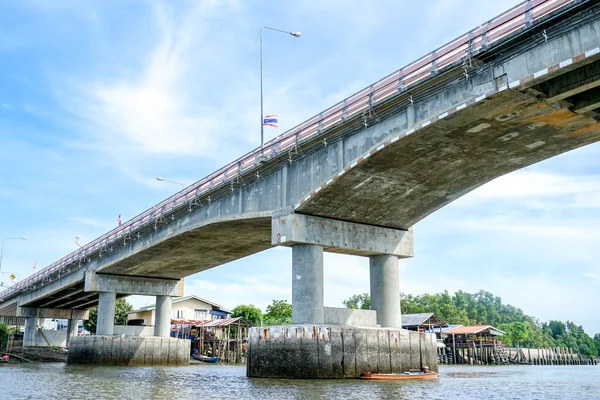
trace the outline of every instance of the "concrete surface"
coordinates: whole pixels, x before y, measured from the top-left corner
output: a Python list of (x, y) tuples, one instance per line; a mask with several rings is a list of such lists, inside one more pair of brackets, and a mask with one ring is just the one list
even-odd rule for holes
[(438, 371), (435, 335), (396, 329), (374, 328), (360, 328), (337, 325), (292, 325), (265, 328), (257, 327), (250, 328), (249, 337), (247, 372), (247, 377), (268, 378), (324, 379), (359, 378), (361, 374), (366, 372), (379, 373), (401, 373), (406, 371), (419, 370), (424, 364), (434, 371)]
[(159, 296), (159, 295), (180, 297), (184, 295), (184, 288), (183, 279), (160, 279), (135, 276), (98, 274), (96, 271), (88, 270), (85, 274), (85, 279), (84, 290), (87, 292), (104, 292), (125, 293), (135, 295)]
[(164, 296), (156, 296), (155, 322), (154, 331), (154, 336), (159, 337), (170, 337), (171, 324), (172, 308), (172, 298), (169, 296)]
[(340, 325), (344, 325), (358, 327), (376, 327), (377, 323), (377, 314), (375, 310), (368, 310), (344, 308), (324, 307), (324, 324)]
[(291, 247), (298, 243), (321, 245), (325, 251), (337, 253), (367, 256), (378, 254), (392, 254), (402, 258), (414, 256), (413, 234), (412, 230), (406, 230), (390, 229), (377, 226), (365, 225), (319, 217), (297, 214), (287, 214), (272, 218), (272, 244)]
[(398, 328), (402, 328), (401, 319), (399, 275), (398, 257), (393, 255), (378, 255), (369, 257), (370, 269), (370, 285), (371, 309), (376, 311), (377, 320), (377, 324), (383, 327)]
[(17, 312), (17, 317), (30, 317), (45, 318), (60, 319), (64, 319), (89, 320), (89, 310), (56, 309), (37, 308), (23, 307), (18, 307)]
[(116, 302), (116, 294), (113, 292), (101, 292), (99, 295), (99, 302), (97, 314), (97, 326), (96, 331), (98, 335), (104, 335), (109, 336), (113, 335), (114, 327), (114, 318)]
[(309, 244), (300, 244), (292, 247), (292, 320), (294, 324), (311, 323), (319, 324), (324, 322), (324, 286), (323, 263), (323, 250), (321, 246)]
[(118, 336), (125, 335), (125, 336), (148, 337), (154, 337), (154, 326), (134, 326), (114, 325), (113, 335)]
[(183, 366), (188, 365), (190, 357), (190, 341), (186, 339), (166, 338), (123, 337), (105, 336), (86, 336), (73, 338), (69, 351), (68, 364), (118, 365), (141, 366)]

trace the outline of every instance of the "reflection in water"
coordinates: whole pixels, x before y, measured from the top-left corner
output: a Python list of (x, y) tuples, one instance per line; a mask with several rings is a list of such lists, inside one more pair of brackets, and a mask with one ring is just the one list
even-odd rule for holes
[(441, 366), (440, 379), (432, 381), (385, 381), (254, 379), (246, 378), (244, 366), (198, 365), (186, 367), (115, 367), (69, 366), (62, 364), (0, 364), (0, 398), (29, 399), (186, 399), (209, 398), (236, 399), (258, 398), (267, 399), (379, 399), (465, 399), (600, 399), (600, 385), (595, 383), (599, 372), (598, 366)]

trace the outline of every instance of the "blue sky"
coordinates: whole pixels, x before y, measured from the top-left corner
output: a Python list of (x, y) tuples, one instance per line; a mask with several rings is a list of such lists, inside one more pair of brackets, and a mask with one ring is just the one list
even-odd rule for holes
[[(179, 186), (155, 180), (157, 175), (189, 185), (259, 145), (259, 26), (266, 25), (304, 32), (300, 39), (267, 30), (264, 39), (264, 112), (280, 114), (280, 133), (518, 3), (513, 0), (474, 2), (466, 0), (433, 0), (426, 2), (381, 0), (374, 4), (350, 0), (230, 1), (77, 1), (73, 0), (0, 2), (0, 237), (27, 236), (27, 241), (6, 240), (1, 271), (17, 273), (19, 280), (33, 272), (33, 263), (43, 267), (76, 249), (75, 234), (84, 244), (114, 227), (120, 211), (127, 220), (177, 191)], [(600, 332), (600, 311), (593, 300), (600, 283), (600, 145), (592, 145), (497, 179), (445, 207), (415, 226), (416, 257), (401, 262), (401, 290), (410, 293), (486, 289), (541, 320), (568, 319), (584, 326), (589, 333)], [(186, 278), (186, 295), (195, 294), (228, 307), (250, 302), (263, 308), (274, 299), (291, 299), (291, 253), (280, 247)], [(368, 291), (368, 259), (327, 254), (325, 258), (325, 296), (327, 306), (341, 306), (341, 301), (355, 293)], [(136, 307), (155, 301), (151, 297), (135, 297), (130, 300)], [(268, 139), (278, 132), (272, 128), (264, 130)], [(7, 273), (0, 280), (8, 284)]]

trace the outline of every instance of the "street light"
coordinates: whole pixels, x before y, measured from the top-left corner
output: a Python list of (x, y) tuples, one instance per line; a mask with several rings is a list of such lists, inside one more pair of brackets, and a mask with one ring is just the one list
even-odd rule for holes
[(4, 242), (6, 240), (25, 240), (28, 238), (24, 237), (3, 237), (2, 240), (0, 248), (0, 274), (2, 271), (2, 261)]
[(302, 32), (287, 31), (267, 26), (262, 26), (260, 32), (260, 95), (261, 117), (261, 159), (264, 158), (264, 127), (263, 96), (263, 29), (267, 29), (283, 33), (289, 34), (299, 39), (302, 35)]
[(184, 185), (182, 183), (166, 179), (161, 177), (159, 177), (155, 178), (159, 181), (172, 183), (176, 184), (181, 185), (183, 191), (184, 188)]

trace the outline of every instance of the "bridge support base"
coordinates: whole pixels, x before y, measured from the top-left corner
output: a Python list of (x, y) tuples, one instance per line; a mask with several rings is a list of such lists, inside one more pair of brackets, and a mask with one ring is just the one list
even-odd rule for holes
[(257, 327), (250, 328), (249, 337), (247, 372), (247, 377), (270, 378), (316, 379), (328, 379), (359, 378), (361, 374), (366, 372), (379, 373), (401, 373), (406, 371), (419, 370), (425, 365), (434, 371), (438, 371), (438, 367), (435, 334), (388, 328), (363, 328), (339, 325), (314, 325), (294, 325), (263, 328)]
[(190, 340), (186, 339), (145, 337), (85, 336), (72, 338), (67, 363), (73, 364), (116, 365), (143, 366), (184, 366), (189, 364), (190, 354)]

